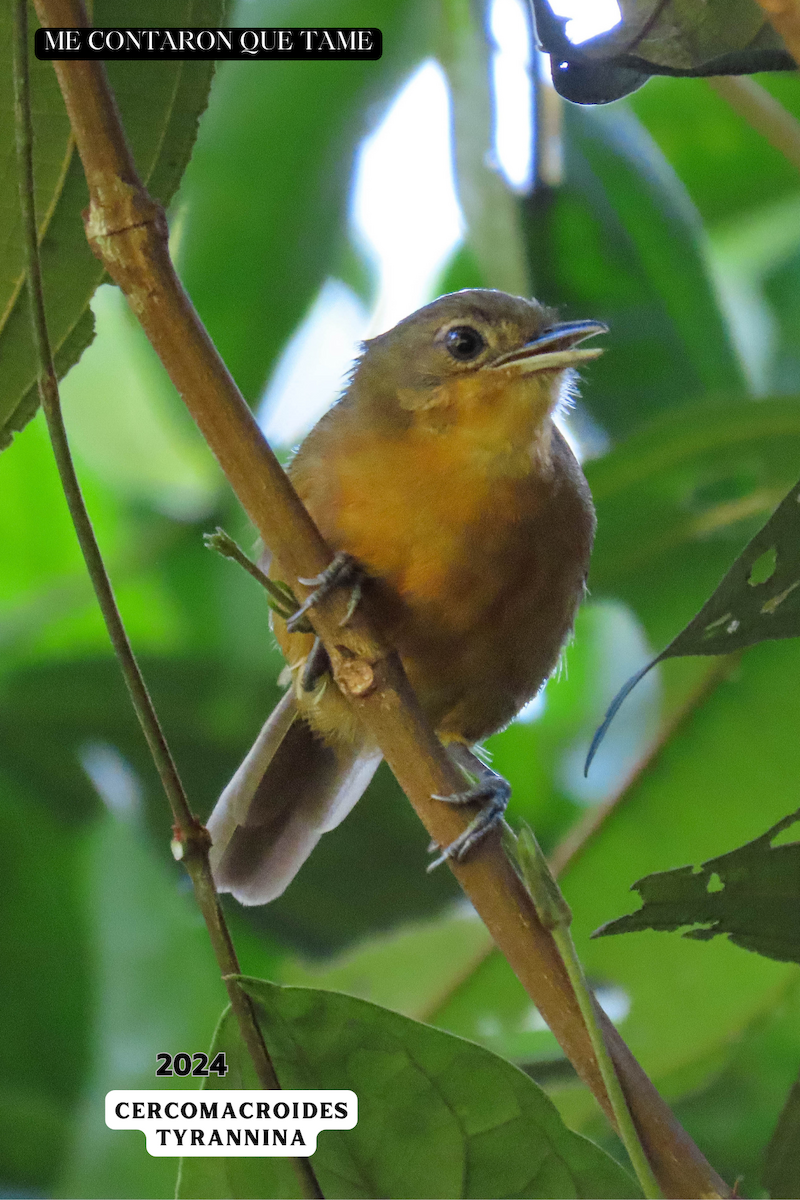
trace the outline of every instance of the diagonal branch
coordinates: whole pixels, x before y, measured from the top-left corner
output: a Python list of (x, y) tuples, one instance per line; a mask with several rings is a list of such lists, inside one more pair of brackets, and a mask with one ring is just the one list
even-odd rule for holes
[(788, 160), (800, 172), (800, 121), (794, 116), (757, 81), (749, 76), (722, 76), (709, 77), (708, 83), (730, 106), (742, 118)]
[[(124, 293), (251, 520), (280, 565), (280, 573), (302, 597), (309, 590), (294, 581), (317, 575), (333, 558), (263, 436), (189, 301), (168, 257), (166, 218), (139, 182), (102, 64), (96, 60), (54, 63), (89, 185), (90, 205), (85, 223), (90, 244)], [(432, 837), (441, 844), (449, 844), (465, 827), (464, 815), (431, 797), (456, 791), (462, 781), (417, 705), (396, 655), (378, 642), (359, 609), (345, 628), (340, 626), (348, 601), (335, 593), (313, 610), (310, 619), (328, 650), (335, 677), (378, 745)], [(501, 849), (499, 835), (491, 836), (463, 863), (449, 863), (501, 949), (578, 1071), (608, 1113), (608, 1099), (568, 976), (550, 934), (542, 928), (528, 894)], [(609, 1021), (603, 1019), (603, 1031), (650, 1161), (665, 1193), (671, 1196), (721, 1196), (730, 1192), (678, 1124)], [(88, 26), (80, 0), (34, 0), (44, 26)]]

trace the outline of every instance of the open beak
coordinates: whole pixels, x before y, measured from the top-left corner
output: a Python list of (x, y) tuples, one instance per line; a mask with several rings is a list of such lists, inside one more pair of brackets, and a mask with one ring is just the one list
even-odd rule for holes
[(608, 328), (600, 322), (587, 320), (561, 323), (544, 330), (538, 337), (487, 365), (492, 369), (501, 369), (521, 374), (528, 374), (539, 371), (564, 369), (598, 357), (603, 353), (602, 348), (579, 348), (579, 343), (594, 335), (608, 332)]

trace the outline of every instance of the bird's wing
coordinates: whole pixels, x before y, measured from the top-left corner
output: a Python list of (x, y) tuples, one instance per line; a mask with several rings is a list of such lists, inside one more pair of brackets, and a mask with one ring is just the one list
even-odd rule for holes
[(378, 749), (359, 746), (333, 749), (325, 744), (298, 713), (293, 696), (288, 691), (273, 711), (239, 770), (223, 792), (207, 824), (212, 840), (210, 859), (217, 890), (231, 893), (244, 905), (266, 904), (284, 891), (323, 834), (339, 825), (364, 792), (382, 758)]

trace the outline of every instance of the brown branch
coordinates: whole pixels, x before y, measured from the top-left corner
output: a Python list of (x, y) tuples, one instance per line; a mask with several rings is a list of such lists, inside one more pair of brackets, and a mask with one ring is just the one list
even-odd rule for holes
[[(560, 878), (573, 864), (604, 826), (612, 815), (628, 801), (635, 786), (654, 764), (664, 747), (669, 744), (677, 731), (725, 679), (736, 669), (741, 655), (737, 653), (721, 658), (715, 659), (681, 703), (663, 724), (657, 736), (634, 766), (620, 787), (607, 799), (588, 810), (582, 819), (569, 829), (547, 860), (550, 871), (556, 879)], [(417, 1015), (418, 1019), (430, 1022), (453, 998), (494, 950), (494, 945), (489, 943), (477, 951), (447, 987)]]
[(783, 39), (788, 50), (798, 64), (800, 64), (800, 0), (757, 0), (758, 4), (767, 15), (776, 31)]
[[(194, 311), (169, 261), (165, 216), (139, 182), (101, 62), (68, 61), (54, 63), (89, 184), (90, 205), (85, 225), (91, 246), (125, 294), (243, 506), (280, 565), (281, 577), (291, 582), (318, 574), (333, 557), (299, 500)], [(312, 622), (326, 645), (338, 683), (354, 704), (432, 837), (440, 844), (450, 843), (464, 828), (464, 815), (431, 797), (456, 791), (462, 781), (417, 705), (396, 657), (376, 640), (360, 612), (342, 629), (347, 599), (334, 594), (313, 610)], [(492, 935), (581, 1076), (608, 1112), (608, 1101), (574, 994), (553, 940), (542, 928), (528, 895), (502, 851), (498, 835), (490, 837), (464, 863), (451, 866)], [(730, 1195), (729, 1190), (681, 1128), (611, 1024), (605, 1017), (602, 1026), (650, 1161), (666, 1195), (678, 1197)], [(34, 0), (44, 26), (87, 26), (88, 22), (80, 0)], [(299, 596), (308, 590), (297, 584)]]

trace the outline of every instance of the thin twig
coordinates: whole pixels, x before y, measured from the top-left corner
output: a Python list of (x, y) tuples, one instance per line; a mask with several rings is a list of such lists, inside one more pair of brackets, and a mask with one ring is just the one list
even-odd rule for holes
[(204, 534), (204, 542), (208, 548), (235, 562), (256, 580), (267, 593), (267, 602), (270, 608), (285, 620), (293, 615), (299, 606), (288, 586), (272, 579), (263, 572), (260, 567), (247, 556), (238, 545), (222, 528), (218, 527), (214, 534)]
[[(19, 187), (33, 334), (39, 364), (38, 389), (62, 485), (83, 556), (115, 653), (174, 816), (178, 855), (184, 862), (193, 882), (197, 902), (205, 919), (228, 994), (262, 1087), (278, 1091), (280, 1086), (257, 1023), (251, 1001), (232, 977), (240, 974), (240, 968), (214, 886), (208, 862), (209, 835), (191, 811), (186, 794), (122, 622), (70, 454), (46, 322), (34, 204), (33, 147), (28, 63), (27, 0), (17, 0), (14, 47), (15, 124), (19, 170)], [(304, 1197), (315, 1198), (322, 1195), (307, 1158), (292, 1159)]]
[(790, 113), (760, 84), (750, 77), (742, 76), (713, 76), (708, 79), (709, 86), (719, 94), (737, 114), (788, 160), (800, 172), (800, 122)]
[(670, 743), (676, 732), (724, 679), (736, 669), (740, 654), (717, 658), (662, 726), (656, 738), (615, 793), (605, 801), (590, 809), (579, 823), (570, 829), (549, 858), (549, 866), (555, 877), (562, 875), (573, 863), (612, 815), (631, 795), (634, 787), (653, 765), (666, 745)]
[[(89, 186), (87, 234), (91, 246), (123, 291), (240, 500), (278, 564), (280, 575), (300, 599), (311, 589), (295, 581), (320, 574), (333, 557), (290, 484), (198, 318), (168, 258), (166, 219), (139, 181), (101, 61), (54, 62)], [(312, 610), (311, 621), (326, 647), (334, 676), (387, 760), (432, 837), (442, 846), (454, 840), (465, 826), (466, 816), (432, 798), (458, 790), (460, 777), (420, 709), (396, 657), (375, 638), (360, 607), (345, 627), (347, 598), (333, 593)], [(609, 1113), (611, 1105), (567, 974), (550, 934), (542, 928), (528, 895), (494, 835), (488, 837), (464, 863), (449, 863), (501, 949), (581, 1076)], [(603, 1017), (603, 1029), (651, 1163), (665, 1193), (672, 1196), (729, 1195), (728, 1189), (681, 1128), (608, 1019)], [(44, 26), (85, 26), (89, 23), (80, 0), (34, 0)]]

